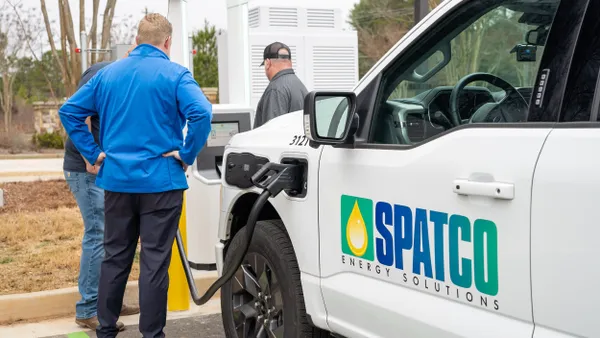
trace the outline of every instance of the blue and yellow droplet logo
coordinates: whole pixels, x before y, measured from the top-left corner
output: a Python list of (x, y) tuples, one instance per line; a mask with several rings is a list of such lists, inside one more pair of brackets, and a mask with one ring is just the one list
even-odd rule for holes
[(373, 204), (372, 200), (345, 195), (342, 195), (341, 202), (341, 228), (342, 250), (343, 253), (369, 260), (374, 260), (373, 239)]
[(355, 256), (363, 256), (365, 253), (369, 244), (367, 236), (368, 236), (366, 227), (365, 222), (358, 205), (358, 201), (355, 201), (352, 211), (348, 219), (346, 227), (346, 239), (349, 247), (352, 252)]

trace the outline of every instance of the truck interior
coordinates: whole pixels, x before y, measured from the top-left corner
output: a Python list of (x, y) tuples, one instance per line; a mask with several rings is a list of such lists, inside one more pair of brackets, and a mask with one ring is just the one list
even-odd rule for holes
[(374, 131), (372, 135), (372, 143), (413, 145), (458, 126), (475, 123), (505, 123), (526, 121), (530, 102), (537, 99), (533, 89), (547, 36), (560, 0), (482, 0), (465, 2), (439, 21), (424, 34), (384, 71), (378, 96), (380, 104), (375, 107)]

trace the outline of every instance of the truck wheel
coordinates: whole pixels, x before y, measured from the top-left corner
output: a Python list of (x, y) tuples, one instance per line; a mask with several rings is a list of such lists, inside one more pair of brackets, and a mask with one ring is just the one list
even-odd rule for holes
[[(231, 338), (320, 337), (329, 337), (328, 333), (313, 327), (308, 323), (303, 296), (297, 260), (290, 240), (285, 232), (281, 221), (259, 221), (256, 225), (255, 232), (242, 266), (238, 268), (234, 277), (221, 288), (221, 310), (226, 337)], [(247, 231), (245, 227), (234, 236), (226, 255), (224, 262), (224, 270), (230, 266), (232, 259), (240, 249), (242, 243), (246, 241)]]

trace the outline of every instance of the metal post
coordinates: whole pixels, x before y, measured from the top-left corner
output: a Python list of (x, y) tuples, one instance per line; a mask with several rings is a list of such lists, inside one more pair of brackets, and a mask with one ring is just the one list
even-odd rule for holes
[(80, 47), (81, 53), (80, 51), (81, 57), (81, 73), (83, 74), (87, 69), (88, 68), (87, 63), (87, 55), (88, 57), (87, 50), (87, 35), (85, 31), (80, 32), (80, 41), (81, 49)]
[(414, 3), (414, 18), (415, 24), (419, 22), (428, 14), (429, 10), (428, 0), (415, 0)]
[[(173, 25), (172, 42), (170, 60), (175, 62), (189, 69), (189, 54), (187, 26), (187, 4), (186, 0), (168, 0), (168, 19)], [(175, 241), (173, 244), (173, 252), (168, 272), (170, 280), (168, 291), (168, 302), (167, 306), (169, 311), (183, 311), (188, 310), (190, 306), (189, 299), (190, 295), (182, 263), (177, 249)], [(186, 201), (184, 196), (183, 205), (179, 225), (179, 230), (182, 234), (184, 245), (187, 249), (186, 226), (187, 226), (186, 217)], [(183, 132), (185, 137), (187, 130), (187, 124)]]
[(189, 48), (188, 44), (189, 42), (187, 30), (187, 0), (169, 0), (168, 5), (169, 3), (168, 18), (173, 25), (173, 30), (170, 60), (175, 62), (189, 69)]
[(248, 0), (227, 0), (228, 21), (227, 32), (227, 65), (229, 78), (228, 81), (229, 91), (228, 96), (230, 104), (240, 104), (246, 106), (250, 106), (250, 87), (251, 67), (258, 67), (258, 64), (251, 65), (251, 52), (249, 42), (248, 9)]

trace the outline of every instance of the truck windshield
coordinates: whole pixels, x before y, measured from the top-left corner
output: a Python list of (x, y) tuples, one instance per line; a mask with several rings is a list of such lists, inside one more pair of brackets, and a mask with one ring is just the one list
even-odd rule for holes
[[(542, 0), (538, 1), (522, 0), (481, 1), (490, 4), (479, 13), (470, 13), (470, 18), (461, 26), (438, 38), (436, 47), (425, 53), (426, 60), (421, 59), (396, 78), (395, 83), (388, 100), (412, 98), (433, 88), (456, 85), (459, 80), (470, 74), (481, 72), (489, 73), (506, 81), (516, 88), (531, 88), (534, 84), (547, 35), (560, 0)], [(470, 85), (486, 87), (492, 91), (502, 92), (488, 83), (479, 83), (475, 82)]]

